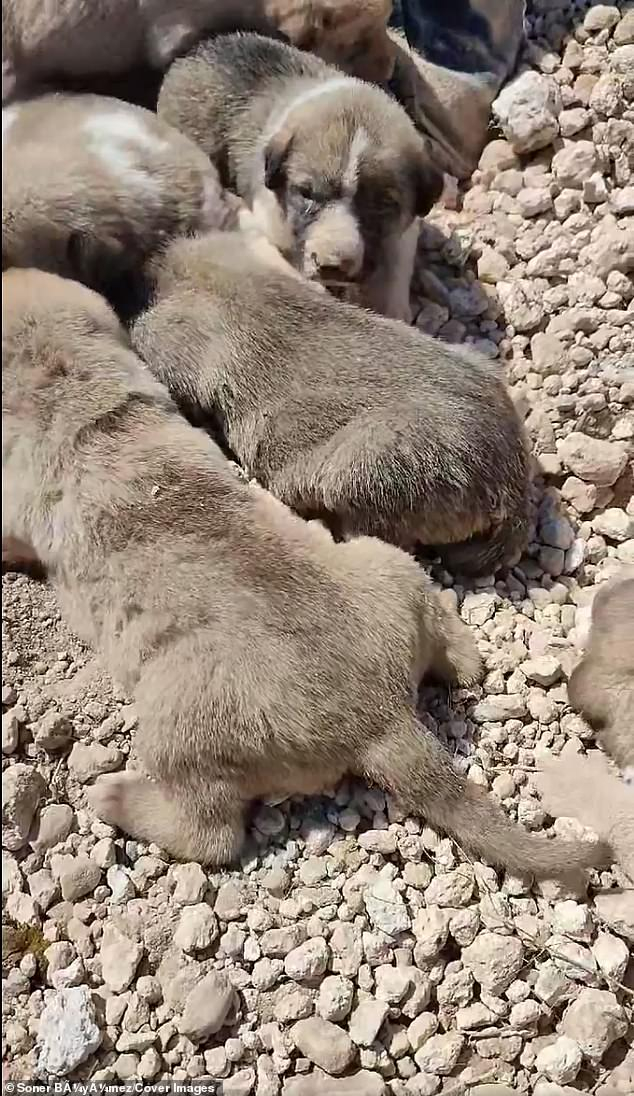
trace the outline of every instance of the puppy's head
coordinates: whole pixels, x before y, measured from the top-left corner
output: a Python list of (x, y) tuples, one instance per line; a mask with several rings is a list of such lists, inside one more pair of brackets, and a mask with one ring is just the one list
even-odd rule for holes
[(293, 263), (307, 276), (329, 283), (354, 282), (368, 277), (378, 265), (387, 241), (399, 237), (417, 216), (425, 216), (442, 191), (442, 175), (431, 161), (424, 139), (418, 134), (405, 112), (378, 89), (343, 76), (334, 76), (317, 85), (311, 84), (289, 104), (267, 137), (263, 150), (264, 186), (274, 194), (290, 245)]
[(296, 47), (313, 52), (329, 63), (335, 64), (349, 74), (371, 82), (382, 83), (391, 77), (395, 61), (395, 48), (387, 33), (387, 25), (392, 9), (391, 0), (330, 0), (269, 0), (269, 15), (277, 27)]

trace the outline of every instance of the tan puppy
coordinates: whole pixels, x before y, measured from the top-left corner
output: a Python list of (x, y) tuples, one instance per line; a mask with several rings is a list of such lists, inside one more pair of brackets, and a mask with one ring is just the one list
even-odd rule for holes
[(216, 233), (195, 239), (174, 241), (151, 265), (155, 297), (153, 306), (133, 324), (132, 339), (137, 351), (193, 420), (216, 428), (248, 472), (304, 517), (322, 517), (340, 535), (368, 533), (410, 548), (418, 542), (438, 548), (448, 567), (471, 573), (489, 573), (521, 552), (527, 539), (528, 456), (522, 429), (497, 367), (489, 361), (430, 338), (399, 323), (368, 314), (285, 274), (279, 263), (275, 268), (254, 234)]
[(172, 236), (202, 228), (220, 227), (231, 218), (237, 200), (224, 195), (214, 168), (194, 144), (150, 112), (108, 97), (53, 94), (3, 108), (2, 266), (31, 266), (74, 277), (108, 294), (122, 277), (134, 272), (153, 250)]
[(174, 62), (163, 81), (157, 109), (164, 119), (196, 141), (218, 167), (224, 183), (249, 203), (262, 230), (305, 276), (338, 286), (349, 284), (358, 288), (360, 303), (385, 315), (406, 320), (410, 318), (409, 292), (418, 235), (417, 218), (426, 214), (442, 192), (442, 176), (431, 162), (426, 144), (402, 108), (378, 88), (350, 78), (316, 58), (277, 41), (250, 34), (232, 34), (209, 40)]
[(37, 85), (65, 77), (78, 78), (121, 75), (141, 67), (164, 69), (176, 54), (194, 43), (204, 33), (245, 29), (271, 34), (279, 32), (295, 45), (309, 50), (365, 79), (381, 81), (390, 78), (396, 51), (387, 34), (387, 22), (392, 6), (389, 0), (89, 0), (2, 0), (3, 102)]
[(573, 817), (592, 829), (601, 839), (608, 842), (616, 862), (634, 882), (634, 785), (622, 779), (601, 750), (594, 749), (588, 755), (568, 754), (565, 750), (561, 755), (541, 762), (541, 770), (535, 782), (545, 808), (553, 816)]
[(50, 573), (71, 628), (97, 647), (114, 677), (134, 693), (140, 722), (135, 744), (147, 772), (116, 773), (97, 782), (91, 796), (98, 813), (141, 839), (157, 842), (178, 856), (217, 864), (233, 858), (243, 840), (245, 808), (252, 798), (319, 789), (350, 770), (393, 792), (407, 807), (458, 836), (471, 851), (517, 870), (551, 874), (598, 861), (606, 849), (524, 833), (480, 789), (457, 774), (437, 739), (415, 718), (414, 701), (419, 675), (427, 669), (468, 683), (480, 674), (480, 661), (469, 631), (407, 555), (374, 539), (362, 538), (337, 546), (319, 523), (305, 523), (262, 490), (239, 481), (215, 445), (182, 418), (166, 392), (129, 349), (124, 331), (104, 301), (84, 287), (38, 271), (13, 271), (3, 276), (3, 533), (31, 545)]
[(568, 695), (571, 704), (597, 733), (597, 740), (630, 778), (634, 778), (634, 571), (600, 586), (593, 600), (590, 633), (584, 656), (571, 674), (568, 684)]

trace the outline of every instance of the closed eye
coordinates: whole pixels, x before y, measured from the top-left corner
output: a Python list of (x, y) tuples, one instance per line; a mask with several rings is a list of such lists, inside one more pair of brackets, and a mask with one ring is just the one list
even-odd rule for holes
[(295, 189), (302, 198), (307, 201), (315, 201), (315, 195), (311, 182), (306, 183), (298, 184)]

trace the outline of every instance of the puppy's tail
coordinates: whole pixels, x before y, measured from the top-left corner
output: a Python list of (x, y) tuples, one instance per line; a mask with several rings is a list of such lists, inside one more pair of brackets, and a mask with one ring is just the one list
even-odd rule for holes
[(430, 823), (455, 838), (467, 853), (517, 874), (530, 874), (538, 878), (559, 877), (574, 874), (581, 869), (600, 865), (610, 861), (609, 849), (603, 842), (591, 843), (550, 839), (545, 835), (529, 833), (510, 821), (492, 798), (455, 771), (449, 756), (432, 734), (416, 721), (412, 712), (410, 723), (395, 732), (369, 744), (358, 770), (361, 775), (392, 793), (405, 809), (425, 816)]
[(488, 534), (479, 534), (465, 541), (434, 546), (448, 572), (470, 576), (493, 574), (502, 566), (510, 567), (518, 562), (529, 538), (529, 520), (526, 513), (521, 513), (499, 524)]

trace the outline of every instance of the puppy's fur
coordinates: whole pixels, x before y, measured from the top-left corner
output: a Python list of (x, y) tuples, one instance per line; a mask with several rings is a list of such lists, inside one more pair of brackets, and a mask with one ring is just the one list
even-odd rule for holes
[(401, 107), (378, 88), (350, 78), (320, 60), (277, 41), (250, 34), (232, 34), (207, 41), (173, 63), (164, 80), (158, 102), (159, 114), (198, 143), (219, 169), (224, 182), (250, 204), (264, 233), (305, 275), (328, 283), (356, 285), (362, 304), (393, 318), (410, 319), (409, 290), (418, 236), (417, 218), (426, 214), (441, 193), (442, 177), (432, 163), (424, 140)]
[(13, 271), (3, 276), (3, 535), (27, 542), (48, 569), (71, 627), (100, 650), (114, 676), (134, 692), (140, 719), (136, 745), (149, 776), (134, 771), (100, 779), (90, 794), (99, 814), (144, 840), (156, 841), (178, 856), (217, 864), (231, 859), (241, 846), (246, 804), (255, 797), (320, 789), (349, 769), (392, 791), (409, 808), (456, 835), (471, 851), (517, 870), (551, 874), (593, 862), (606, 853), (604, 847), (548, 840), (515, 827), (485, 793), (456, 773), (440, 744), (416, 719), (413, 702), (420, 674), (427, 670), (468, 682), (479, 676), (480, 660), (469, 631), (407, 555), (377, 540), (362, 538), (337, 546), (321, 524), (304, 522), (261, 489), (241, 482), (209, 438), (183, 420), (167, 393), (132, 352), (112, 310), (88, 288), (38, 271)]
[(591, 750), (588, 755), (568, 755), (565, 749), (561, 754), (541, 763), (541, 770), (535, 782), (545, 808), (551, 815), (576, 818), (610, 844), (616, 862), (634, 882), (634, 787), (622, 779), (601, 750)]
[(3, 103), (43, 83), (68, 78), (117, 77), (139, 68), (164, 69), (176, 54), (192, 45), (204, 33), (242, 29), (286, 36), (293, 44), (311, 51), (367, 80), (388, 80), (394, 65), (395, 49), (386, 31), (392, 4), (387, 0), (89, 0), (3, 0), (2, 13)]
[(76, 278), (110, 296), (123, 277), (129, 277), (155, 248), (175, 234), (223, 225), (230, 219), (237, 200), (224, 195), (215, 170), (199, 148), (150, 112), (109, 98), (90, 95), (51, 94), (3, 109), (2, 261), (4, 270), (10, 266), (35, 267)]
[(597, 733), (597, 739), (620, 767), (634, 774), (634, 571), (600, 586), (592, 604), (591, 626), (587, 646), (583, 657), (570, 676), (568, 690), (570, 703)]
[(472, 573), (489, 573), (519, 553), (527, 540), (528, 457), (522, 429), (497, 367), (485, 359), (434, 340), (399, 323), (376, 316), (319, 293), (305, 281), (287, 277), (278, 262), (275, 269), (254, 235), (229, 232), (175, 241), (149, 265), (155, 303), (131, 328), (134, 347), (191, 418), (217, 430), (248, 472), (304, 517), (321, 517), (340, 535), (371, 533), (409, 548), (419, 543), (437, 547), (449, 567)]

